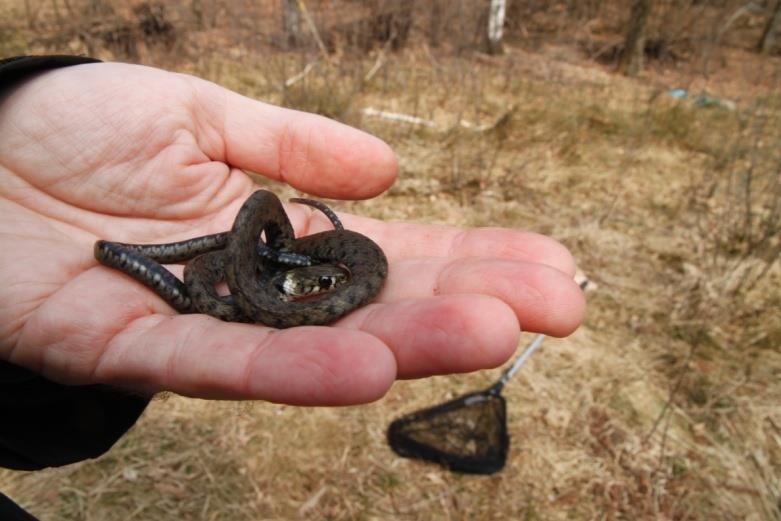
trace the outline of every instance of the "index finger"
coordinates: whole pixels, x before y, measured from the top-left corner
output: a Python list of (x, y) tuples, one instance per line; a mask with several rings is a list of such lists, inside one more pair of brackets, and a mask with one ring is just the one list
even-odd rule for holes
[[(544, 264), (574, 277), (577, 265), (572, 255), (564, 245), (552, 238), (534, 232), (495, 227), (474, 228), (468, 229), (451, 226), (421, 224), (405, 222), (390, 222), (348, 214), (338, 213), (347, 228), (363, 233), (377, 242), (391, 261), (401, 259), (427, 257), (457, 258), (468, 257), (487, 257)], [(299, 233), (303, 235), (333, 228), (329, 220), (319, 212), (310, 210), (309, 218)]]

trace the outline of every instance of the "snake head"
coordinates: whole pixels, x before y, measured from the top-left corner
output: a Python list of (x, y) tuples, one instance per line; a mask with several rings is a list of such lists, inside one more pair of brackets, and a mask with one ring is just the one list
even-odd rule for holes
[(329, 292), (350, 280), (349, 273), (346, 268), (332, 264), (323, 264), (314, 266), (292, 269), (273, 276), (272, 282), (280, 293), (280, 298), (285, 301), (293, 301), (313, 297)]

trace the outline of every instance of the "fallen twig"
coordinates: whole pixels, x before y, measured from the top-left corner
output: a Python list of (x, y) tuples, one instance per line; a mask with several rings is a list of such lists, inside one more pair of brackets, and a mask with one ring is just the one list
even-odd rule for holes
[(285, 86), (289, 87), (293, 85), (308, 75), (309, 73), (314, 67), (317, 64), (318, 60), (313, 60), (315, 61), (310, 62), (306, 65), (302, 71), (291, 77), (285, 80)]
[[(442, 131), (448, 131), (451, 127), (445, 127), (438, 124), (434, 121), (407, 114), (381, 110), (371, 107), (366, 107), (361, 111), (364, 115), (377, 117), (388, 120), (405, 123), (418, 126), (423, 126)], [(508, 122), (516, 106), (511, 106), (500, 116), (493, 122), (489, 124), (477, 125), (465, 120), (459, 120), (458, 126), (479, 133), (492, 130)]]
[(438, 128), (438, 125), (433, 121), (406, 114), (380, 110), (370, 107), (365, 107), (361, 112), (366, 115), (379, 117), (388, 120), (402, 122), (418, 126), (424, 126), (430, 128)]

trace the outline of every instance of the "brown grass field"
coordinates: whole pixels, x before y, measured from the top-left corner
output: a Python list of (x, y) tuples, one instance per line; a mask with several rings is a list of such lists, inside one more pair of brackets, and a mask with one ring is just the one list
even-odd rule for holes
[[(573, 250), (582, 271), (593, 281), (585, 324), (567, 339), (548, 339), (506, 388), (511, 446), (507, 468), (493, 476), (456, 475), (434, 466), (396, 457), (385, 444), (385, 428), (397, 416), (488, 385), (500, 371), (398, 382), (386, 397), (371, 405), (343, 408), (301, 408), (264, 403), (207, 402), (168, 395), (154, 400), (136, 426), (108, 453), (97, 460), (34, 473), (0, 471), (0, 489), (44, 520), (428, 520), (483, 519), (544, 520), (781, 520), (781, 55), (757, 56), (746, 42), (757, 36), (757, 23), (740, 23), (715, 46), (697, 41), (678, 60), (650, 60), (639, 78), (626, 78), (588, 55), (583, 48), (620, 40), (622, 3), (607, 2), (597, 23), (551, 22), (567, 17), (562, 9), (533, 14), (534, 29), (510, 31), (503, 55), (488, 55), (447, 42), (436, 48), (416, 35), (398, 52), (381, 45), (359, 52), (340, 46), (326, 56), (315, 44), (292, 50), (250, 36), (236, 14), (253, 8), (250, 2), (201, 2), (215, 11), (204, 27), (187, 25), (185, 1), (169, 14), (178, 33), (162, 47), (143, 41), (130, 54), (73, 36), (73, 24), (57, 18), (69, 3), (42, 2), (34, 24), (21, 1), (0, 1), (0, 49), (4, 55), (48, 51), (89, 52), (103, 58), (135, 61), (199, 75), (258, 99), (325, 114), (379, 135), (395, 148), (400, 162), (400, 180), (386, 193), (372, 201), (333, 203), (339, 209), (386, 219), (471, 226), (503, 226), (529, 229), (553, 236)], [(674, 86), (721, 101), (706, 106), (667, 95)], [(429, 121), (424, 125), (380, 117), (367, 108), (409, 115)], [(278, 23), (277, 3), (255, 2), (271, 10), (265, 24)], [(132, 20), (132, 15), (118, 8), (110, 20)], [(322, 29), (330, 20), (313, 8)]]

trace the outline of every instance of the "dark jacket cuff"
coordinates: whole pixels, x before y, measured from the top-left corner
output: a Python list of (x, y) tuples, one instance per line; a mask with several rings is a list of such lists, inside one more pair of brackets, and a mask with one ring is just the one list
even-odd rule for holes
[(0, 90), (6, 89), (19, 81), (39, 72), (62, 67), (81, 64), (101, 62), (93, 58), (77, 56), (55, 55), (51, 56), (20, 56), (7, 58), (0, 60)]

